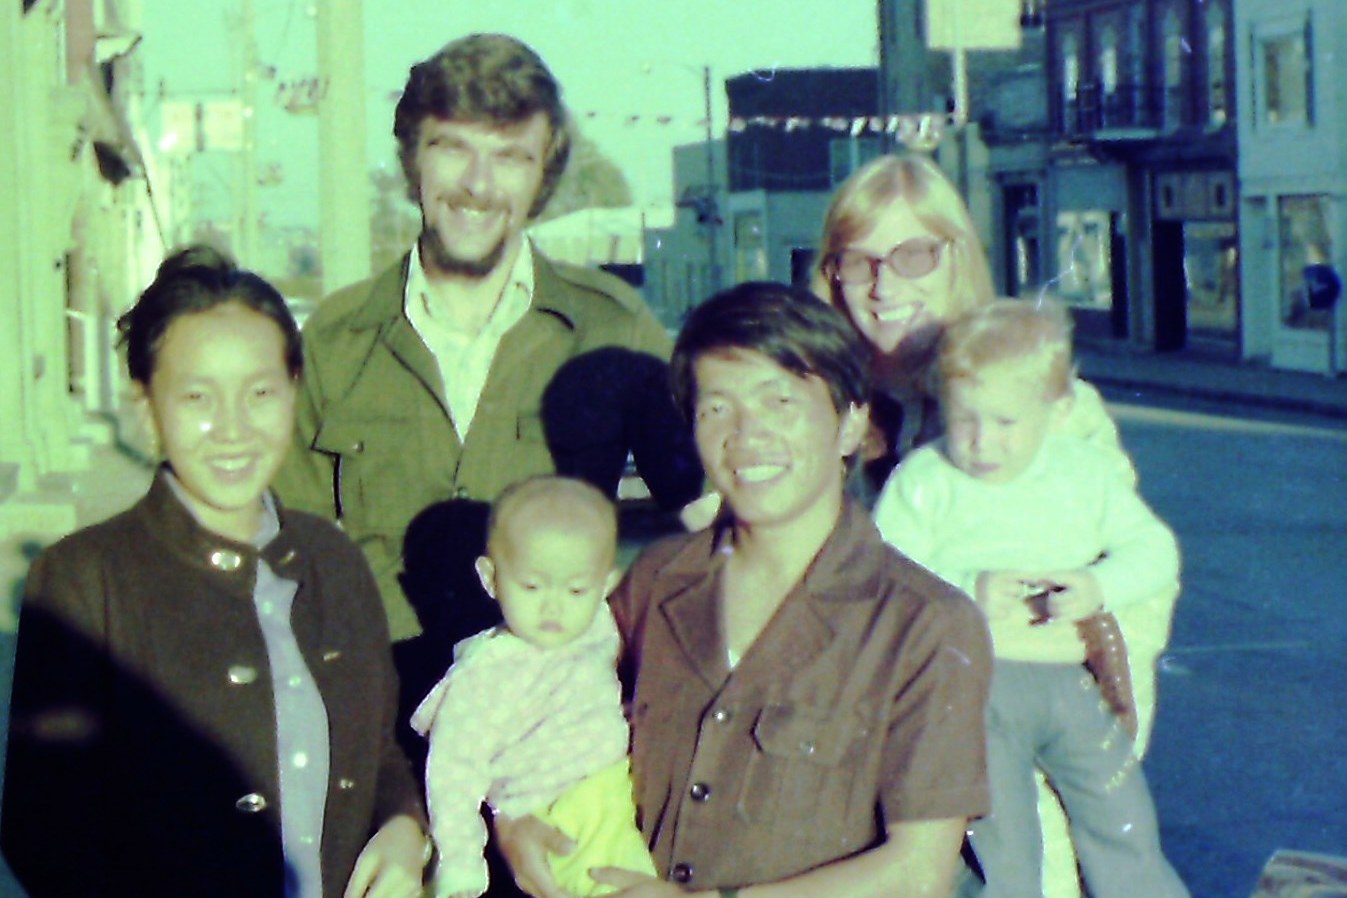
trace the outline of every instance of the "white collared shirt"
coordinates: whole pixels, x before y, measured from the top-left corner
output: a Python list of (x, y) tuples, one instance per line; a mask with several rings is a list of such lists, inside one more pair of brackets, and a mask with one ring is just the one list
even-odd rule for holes
[(418, 242), (412, 249), (404, 298), (404, 314), (425, 345), (436, 359), (441, 376), (445, 399), (456, 431), (461, 441), (466, 439), (496, 352), (505, 334), (525, 316), (532, 302), (534, 283), (533, 252), (528, 238), (521, 238), (520, 247), (499, 301), (479, 333), (470, 337), (446, 325), (431, 300)]

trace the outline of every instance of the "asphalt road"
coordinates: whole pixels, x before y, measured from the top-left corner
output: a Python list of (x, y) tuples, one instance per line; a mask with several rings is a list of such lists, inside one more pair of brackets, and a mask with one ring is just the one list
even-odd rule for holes
[(1347, 422), (1263, 413), (1256, 418), (1232, 416), (1229, 406), (1190, 410), (1114, 405), (1125, 444), (1137, 463), (1143, 495), (1178, 533), (1184, 557), (1184, 590), (1177, 607), (1171, 643), (1161, 662), (1156, 725), (1145, 766), (1157, 804), (1166, 853), (1196, 898), (1248, 898), (1268, 857), (1279, 848), (1347, 855), (1347, 713), (1341, 693), (1347, 685), (1347, 615), (1344, 611), (1344, 562), (1347, 558)]

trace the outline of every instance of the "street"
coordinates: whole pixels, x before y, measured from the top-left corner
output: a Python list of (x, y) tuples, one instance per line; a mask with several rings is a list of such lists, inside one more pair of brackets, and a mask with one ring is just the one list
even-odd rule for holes
[[(1177, 608), (1172, 640), (1161, 664), (1157, 721), (1145, 766), (1159, 812), (1165, 851), (1196, 898), (1248, 898), (1267, 859), (1278, 847), (1347, 855), (1347, 752), (1347, 719), (1338, 690), (1347, 685), (1347, 615), (1336, 604), (1344, 597), (1342, 568), (1347, 542), (1347, 420), (1270, 415), (1233, 417), (1232, 406), (1172, 408), (1179, 400), (1108, 394), (1127, 448), (1137, 462), (1143, 495), (1177, 532), (1184, 556), (1184, 591)], [(0, 632), (0, 687), (7, 690), (14, 636)], [(116, 476), (138, 491), (144, 474), (120, 457)], [(0, 866), (0, 898), (22, 898), (23, 893)], [(80, 521), (111, 512), (88, 496)], [(125, 500), (107, 495), (102, 505)]]
[(1156, 727), (1145, 764), (1159, 814), (1166, 853), (1196, 898), (1248, 898), (1268, 857), (1278, 848), (1347, 854), (1347, 753), (1347, 719), (1338, 690), (1347, 684), (1347, 617), (1342, 613), (1344, 547), (1347, 543), (1347, 422), (1304, 417), (1254, 420), (1119, 404), (1112, 406), (1140, 473), (1142, 494), (1178, 533), (1184, 560), (1184, 589), (1177, 608), (1171, 643), (1161, 663)]

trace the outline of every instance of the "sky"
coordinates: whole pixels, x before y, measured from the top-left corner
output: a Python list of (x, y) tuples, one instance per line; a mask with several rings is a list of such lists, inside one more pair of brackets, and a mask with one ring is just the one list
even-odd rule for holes
[[(874, 66), (877, 61), (876, 0), (458, 0), (365, 0), (366, 145), (369, 165), (396, 168), (391, 126), (394, 104), (411, 65), (458, 36), (479, 31), (509, 32), (532, 46), (555, 72), (579, 129), (624, 170), (638, 205), (652, 206), (672, 199), (670, 148), (704, 139), (703, 65), (712, 69), (714, 133), (723, 135), (726, 123), (723, 80), (753, 70), (768, 78), (774, 68)], [(275, 75), (258, 87), (258, 168), (275, 176), (258, 194), (263, 214), (273, 225), (317, 225), (317, 118), (284, 111), (282, 85), (316, 77), (314, 3), (335, 0), (253, 0), (258, 57)], [(147, 123), (156, 138), (160, 99), (225, 99), (239, 81), (240, 0), (141, 0), (143, 40), (139, 50), (145, 78)], [(199, 201), (208, 207), (231, 202), (233, 157), (215, 152), (196, 159)]]

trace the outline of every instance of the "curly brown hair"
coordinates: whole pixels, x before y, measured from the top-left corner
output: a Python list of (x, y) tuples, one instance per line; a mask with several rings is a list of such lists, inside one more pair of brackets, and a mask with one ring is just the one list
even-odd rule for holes
[(416, 149), (421, 125), (428, 117), (497, 125), (518, 124), (540, 112), (545, 115), (551, 132), (543, 163), (543, 178), (528, 215), (536, 218), (552, 196), (569, 157), (571, 142), (569, 118), (562, 102), (560, 86), (540, 57), (529, 47), (511, 36), (496, 34), (472, 34), (449, 43), (431, 57), (413, 66), (395, 111), (393, 132), (398, 142), (400, 160), (412, 200), (417, 201)]

